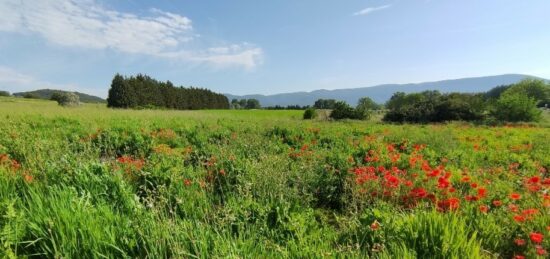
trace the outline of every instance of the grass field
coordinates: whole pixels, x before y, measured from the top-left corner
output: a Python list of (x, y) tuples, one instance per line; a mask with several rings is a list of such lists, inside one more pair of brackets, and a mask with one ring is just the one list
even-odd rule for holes
[(321, 257), (394, 258), (478, 258), (547, 257), (550, 246), (550, 130), (545, 123), (535, 125), (481, 126), (459, 123), (435, 125), (389, 125), (374, 121), (368, 122), (351, 121), (335, 122), (302, 120), (302, 111), (227, 110), (215, 111), (112, 110), (97, 104), (65, 109), (50, 101), (0, 98), (0, 257), (111, 258), (135, 257), (242, 258), (316, 258)]

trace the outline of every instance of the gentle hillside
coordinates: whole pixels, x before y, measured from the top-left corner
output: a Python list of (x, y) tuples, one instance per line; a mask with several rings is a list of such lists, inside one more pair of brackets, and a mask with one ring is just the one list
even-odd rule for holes
[[(26, 94), (32, 94), (40, 98), (41, 99), (50, 99), (53, 94), (57, 92), (67, 92), (67, 91), (51, 89), (42, 89), (38, 90), (32, 91), (14, 93), (13, 95), (18, 97), (22, 97)], [(92, 103), (104, 103), (107, 101), (99, 97), (86, 94), (78, 92), (73, 92), (79, 96), (81, 102)]]
[(343, 100), (353, 105), (355, 105), (360, 97), (368, 96), (378, 103), (383, 103), (389, 99), (394, 93), (399, 91), (407, 93), (424, 91), (425, 90), (438, 90), (441, 92), (485, 92), (496, 86), (516, 83), (526, 78), (534, 78), (533, 76), (517, 74), (508, 74), (504, 75), (459, 79), (411, 84), (387, 84), (360, 88), (329, 90), (318, 90), (310, 92), (299, 92), (269, 95), (252, 95), (238, 96), (229, 94), (225, 94), (230, 100), (234, 98), (240, 99), (245, 98), (254, 98), (259, 100), (262, 106), (272, 106), (279, 105), (283, 106), (290, 105), (312, 105), (317, 99), (334, 99)]

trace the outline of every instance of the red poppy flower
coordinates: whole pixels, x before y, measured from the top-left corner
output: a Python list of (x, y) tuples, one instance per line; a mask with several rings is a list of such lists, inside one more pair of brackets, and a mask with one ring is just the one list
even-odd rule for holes
[(499, 200), (495, 200), (491, 203), (495, 206), (498, 207), (502, 205), (502, 201)]
[(489, 209), (490, 208), (486, 205), (481, 205), (479, 208), (479, 210), (483, 213), (487, 213)]
[(543, 239), (543, 234), (536, 232), (531, 232), (530, 234), (530, 238), (532, 242), (539, 244), (542, 243)]
[(370, 226), (371, 229), (375, 231), (378, 229), (379, 229), (380, 225), (377, 221), (374, 221)]
[(520, 223), (525, 221), (525, 217), (521, 215), (514, 215), (513, 218), (516, 222)]
[(540, 181), (540, 177), (536, 176), (534, 176), (532, 177), (527, 180), (528, 185), (529, 184), (536, 184)]
[(438, 210), (441, 211), (453, 211), (458, 209), (460, 205), (460, 201), (459, 199), (455, 197), (451, 197), (451, 198), (437, 202)]
[(411, 189), (410, 195), (415, 198), (424, 198), (428, 195), (425, 189), (421, 188), (416, 188), (412, 190)]
[(184, 183), (186, 186), (190, 186), (192, 182), (191, 181), (190, 179), (186, 179), (185, 178)]
[(521, 199), (521, 195), (517, 193), (512, 193), (511, 192), (510, 197), (512, 200), (517, 200)]
[(527, 242), (523, 239), (518, 239), (520, 238), (516, 239), (515, 238), (514, 243), (518, 246), (524, 246), (526, 243)]
[(546, 254), (547, 253), (545, 249), (539, 246), (537, 246), (536, 248), (536, 252), (538, 255), (542, 255), (541, 256)]
[(478, 193), (478, 197), (481, 198), (485, 197), (487, 193), (487, 192), (486, 188), (481, 187), (481, 189), (480, 187), (477, 191)]

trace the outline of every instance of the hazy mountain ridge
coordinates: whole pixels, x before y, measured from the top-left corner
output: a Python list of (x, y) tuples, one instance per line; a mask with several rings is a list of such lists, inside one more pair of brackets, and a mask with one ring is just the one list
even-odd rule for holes
[(449, 92), (462, 92), (469, 93), (484, 92), (500, 85), (506, 85), (516, 83), (526, 78), (538, 78), (530, 75), (514, 74), (507, 74), (503, 75), (467, 78), (447, 80), (431, 82), (403, 84), (386, 84), (367, 87), (342, 89), (328, 90), (317, 90), (309, 92), (302, 92), (286, 93), (270, 95), (247, 95), (241, 96), (229, 94), (224, 94), (230, 99), (254, 98), (259, 100), (263, 107), (279, 105), (283, 106), (292, 105), (312, 105), (317, 99), (334, 99), (346, 101), (350, 104), (355, 105), (359, 98), (367, 96), (379, 103), (383, 103), (389, 99), (394, 93), (399, 91), (407, 93), (429, 90), (437, 90), (444, 93)]
[[(22, 97), (26, 94), (31, 94), (36, 96), (40, 98), (41, 99), (50, 99), (53, 94), (57, 92), (70, 92), (68, 91), (52, 89), (40, 89), (38, 90), (30, 91), (13, 93), (13, 95), (18, 97)], [(104, 103), (107, 101), (106, 100), (99, 97), (78, 92), (72, 92), (78, 95), (81, 102), (90, 103)]]

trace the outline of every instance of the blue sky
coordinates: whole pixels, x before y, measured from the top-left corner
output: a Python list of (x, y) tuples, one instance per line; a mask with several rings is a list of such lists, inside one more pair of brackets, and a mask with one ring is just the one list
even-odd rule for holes
[(398, 0), (329, 1), (297, 0), (261, 1), (166, 0), (154, 1), (122, 0), (113, 1), (95, 0), (0, 0), (0, 89), (13, 92), (44, 88), (55, 88), (79, 91), (105, 97), (114, 73), (129, 75), (144, 73), (161, 80), (169, 80), (178, 85), (206, 87), (218, 92), (237, 94), (268, 94), (299, 91), (362, 87), (385, 83), (406, 83), (510, 73), (521, 73), (550, 78), (550, 0), (519, 1), (515, 0)]

